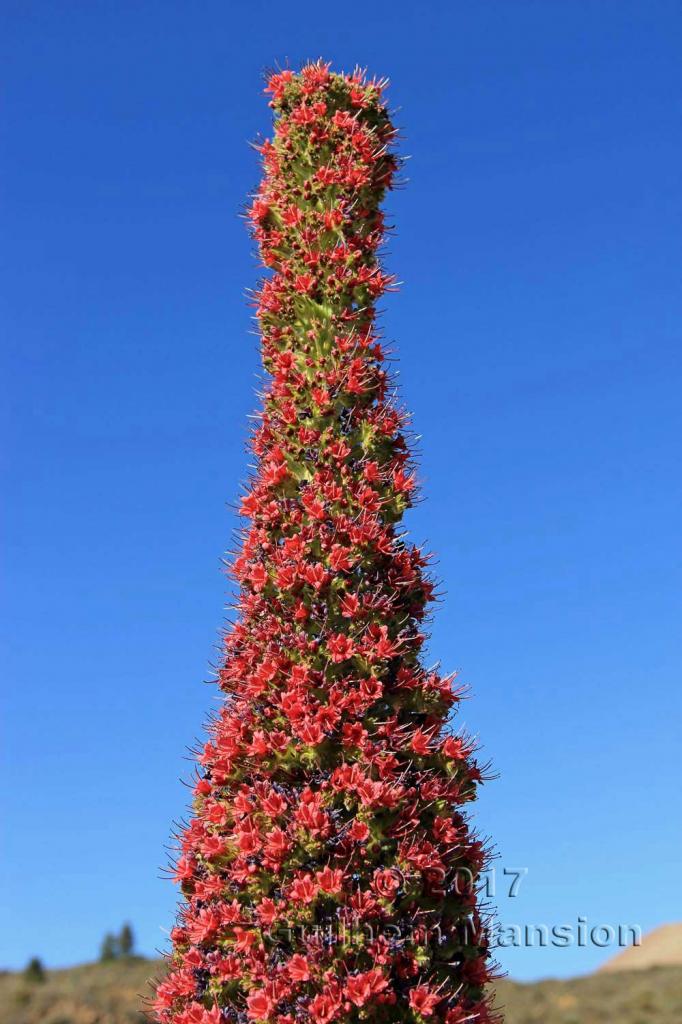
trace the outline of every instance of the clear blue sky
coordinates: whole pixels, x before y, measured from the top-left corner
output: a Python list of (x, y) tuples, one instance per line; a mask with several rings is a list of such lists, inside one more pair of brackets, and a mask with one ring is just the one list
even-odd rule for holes
[[(5, 718), (3, 883), (10, 922), (1, 928), (0, 965), (21, 965), (34, 953), (56, 966), (93, 957), (103, 932), (131, 919), (145, 953), (163, 944), (176, 901), (172, 885), (158, 877), (171, 822), (185, 807), (186, 752), (215, 696), (207, 679), (226, 589), (217, 564), (235, 526), (231, 509), (248, 461), (243, 449), (259, 363), (245, 293), (258, 274), (239, 211), (260, 172), (248, 141), (270, 128), (261, 74), (266, 66), (323, 55), (345, 70), (358, 63), (390, 78), (410, 181), (388, 204), (396, 229), (388, 262), (405, 286), (386, 301), (385, 329), (399, 350), (403, 394), (420, 433), (425, 501), (410, 517), (412, 534), (436, 550), (447, 599), (437, 612), (431, 650), (474, 688), (465, 715), (502, 777), (486, 787), (476, 816), (481, 829), (495, 837), (502, 867), (530, 869), (517, 899), (498, 899), (503, 921), (556, 924), (639, 922), (645, 929), (682, 916), (679, 893), (680, 539), (680, 313), (682, 10), (677, 0), (548, 0), (373, 4), (170, 2), (6, 2), (2, 14), (4, 190), (2, 219), (3, 491), (7, 496), (3, 597)], [(591, 971), (608, 949), (515, 949), (500, 958), (516, 977)]]

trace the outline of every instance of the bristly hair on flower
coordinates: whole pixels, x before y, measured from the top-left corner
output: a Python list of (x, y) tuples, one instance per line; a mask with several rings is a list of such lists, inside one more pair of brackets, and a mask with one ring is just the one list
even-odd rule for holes
[(322, 60), (269, 75), (266, 90), (274, 118), (274, 136), (259, 145), (264, 177), (247, 213), (265, 273), (254, 297), (266, 384), (250, 445), (257, 464), (238, 508), (245, 524), (230, 568), (238, 593), (236, 620), (226, 629), (218, 676), (222, 700), (197, 755), (191, 819), (181, 832), (173, 873), (183, 893), (166, 975), (156, 987), (154, 1011), (159, 1024), (354, 1024), (361, 1021), (459, 1024), (497, 1021), (485, 987), (493, 974), (477, 884), (487, 854), (466, 819), (482, 775), (471, 740), (452, 726), (462, 690), (422, 661), (425, 619), (434, 595), (426, 556), (406, 538), (400, 524), (418, 489), (404, 412), (397, 405), (377, 324), (376, 303), (395, 283), (378, 258), (386, 231), (381, 205), (397, 171), (396, 134), (383, 98), (386, 83), (359, 71), (338, 75)]

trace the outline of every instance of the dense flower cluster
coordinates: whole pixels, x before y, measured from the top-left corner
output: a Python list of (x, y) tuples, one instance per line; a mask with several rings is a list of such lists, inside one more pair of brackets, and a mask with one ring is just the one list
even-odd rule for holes
[(183, 833), (175, 873), (185, 897), (172, 938), (171, 971), (156, 991), (155, 1012), (162, 1024), (343, 1024), (363, 1020), (486, 1024), (494, 1018), (483, 993), (489, 974), (485, 936), (479, 925), (475, 886), (485, 855), (462, 814), (481, 777), (469, 742), (447, 724), (460, 695), (449, 679), (420, 664), (421, 626), (432, 593), (423, 554), (407, 542), (398, 525), (415, 492), (415, 475), (400, 413), (393, 402), (375, 323), (375, 302), (392, 284), (376, 257), (385, 232), (380, 204), (398, 166), (391, 148), (395, 133), (381, 98), (383, 83), (331, 72), (318, 63), (272, 75), (267, 86), (275, 116), (274, 139), (261, 145), (265, 177), (248, 215), (268, 274), (258, 291), (257, 306), (268, 385), (252, 444), (258, 466), (240, 506), (248, 525), (232, 569), (239, 586), (239, 617), (227, 633), (218, 681), (226, 697), (198, 759), (193, 818)]

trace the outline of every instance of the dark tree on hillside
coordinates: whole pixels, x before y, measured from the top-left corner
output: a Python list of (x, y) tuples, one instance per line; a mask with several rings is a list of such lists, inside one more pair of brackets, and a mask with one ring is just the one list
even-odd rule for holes
[(120, 955), (123, 957), (128, 957), (132, 955), (134, 950), (134, 934), (131, 926), (129, 923), (125, 923), (122, 927), (118, 939), (118, 944)]
[(46, 973), (41, 960), (37, 957), (33, 957), (29, 961), (23, 972), (23, 976), (25, 980), (31, 983), (43, 983), (46, 979)]
[(102, 942), (100, 948), (100, 960), (103, 962), (109, 961), (117, 958), (119, 954), (119, 947), (117, 938), (112, 933), (107, 933)]
[(155, 1010), (162, 1024), (389, 1022), (485, 1023), (494, 1019), (483, 990), (490, 976), (487, 945), (475, 892), (485, 853), (468, 826), (465, 812), (481, 778), (471, 742), (450, 723), (461, 694), (451, 678), (423, 665), (420, 655), (432, 589), (425, 555), (407, 540), (400, 520), (415, 498), (416, 480), (402, 412), (396, 404), (375, 319), (376, 302), (393, 285), (376, 255), (385, 237), (381, 202), (396, 172), (395, 135), (378, 83), (358, 74), (334, 74), (320, 63), (273, 75), (267, 84), (275, 117), (274, 139), (260, 146), (265, 176), (249, 214), (266, 273), (256, 297), (266, 383), (252, 446), (256, 468), (240, 507), (246, 524), (231, 570), (239, 588), (236, 621), (226, 630), (219, 682), (224, 699), (198, 757), (192, 818), (182, 833), (175, 873), (185, 895), (172, 936), (171, 973), (157, 988)]

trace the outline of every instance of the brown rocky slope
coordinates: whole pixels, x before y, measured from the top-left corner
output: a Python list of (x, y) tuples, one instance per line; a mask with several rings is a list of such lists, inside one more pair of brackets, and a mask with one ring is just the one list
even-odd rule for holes
[[(606, 971), (576, 979), (523, 984), (503, 980), (497, 987), (498, 1002), (505, 1010), (507, 1024), (680, 1024), (682, 1020), (682, 966), (660, 966), (628, 971)], [(20, 974), (6, 972), (0, 976), (0, 1024), (143, 1024), (144, 997), (149, 993), (148, 980), (161, 972), (161, 963), (132, 957), (128, 960), (84, 965), (69, 969), (48, 971), (45, 982), (29, 981)]]

